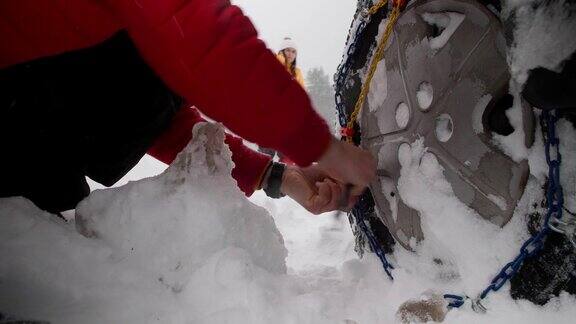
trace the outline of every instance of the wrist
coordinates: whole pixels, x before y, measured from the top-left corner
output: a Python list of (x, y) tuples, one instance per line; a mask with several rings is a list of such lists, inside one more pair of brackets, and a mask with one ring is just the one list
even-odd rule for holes
[(273, 161), (270, 161), (266, 166), (261, 176), (259, 184), (257, 188), (258, 190), (263, 189), (268, 186), (267, 185), (269, 176), (270, 176), (271, 168)]
[(329, 142), (329, 143), (323, 153), (320, 157), (317, 162), (321, 164), (328, 164), (335, 159), (335, 158), (338, 154), (337, 150), (339, 150), (341, 144), (342, 144), (340, 140), (339, 140), (334, 137), (332, 137)]
[(277, 162), (272, 162), (265, 174), (262, 184), (262, 189), (265, 191), (266, 195), (272, 198), (280, 198), (285, 196), (281, 189), (284, 173), (286, 169), (285, 164)]

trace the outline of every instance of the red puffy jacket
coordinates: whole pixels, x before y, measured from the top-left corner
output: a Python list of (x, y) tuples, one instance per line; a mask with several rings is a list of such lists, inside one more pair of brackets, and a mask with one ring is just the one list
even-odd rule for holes
[[(318, 159), (328, 146), (330, 135), (326, 124), (313, 109), (305, 92), (284, 69), (274, 56), (257, 37), (256, 30), (239, 8), (223, 0), (3, 0), (0, 3), (0, 68), (35, 59), (95, 45), (122, 29), (126, 29), (144, 59), (166, 84), (209, 117), (222, 123), (235, 133), (250, 141), (278, 150), (300, 165), (305, 166)], [(184, 110), (179, 113), (168, 133), (161, 137), (150, 152), (168, 163), (186, 143), (191, 125), (200, 118), (193, 110)], [(241, 140), (228, 137), (237, 167), (233, 173), (241, 188), (248, 194), (252, 192), (262, 172), (264, 159), (241, 145)]]

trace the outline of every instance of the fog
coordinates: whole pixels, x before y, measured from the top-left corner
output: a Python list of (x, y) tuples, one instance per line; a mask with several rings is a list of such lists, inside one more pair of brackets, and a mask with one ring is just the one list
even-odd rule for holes
[(261, 38), (266, 42), (269, 48), (276, 52), (284, 36), (290, 36), (298, 44), (298, 64), (305, 76), (308, 69), (315, 67), (322, 67), (331, 77), (335, 72), (337, 67), (341, 60), (346, 39), (356, 6), (356, 0), (293, 0), (289, 1), (269, 0), (232, 0), (232, 2), (242, 8), (247, 16), (251, 18), (257, 29)]

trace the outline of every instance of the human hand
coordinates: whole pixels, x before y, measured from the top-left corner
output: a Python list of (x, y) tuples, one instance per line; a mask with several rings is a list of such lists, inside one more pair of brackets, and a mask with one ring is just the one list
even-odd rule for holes
[(346, 142), (340, 141), (335, 138), (333, 138), (328, 149), (318, 162), (318, 166), (331, 178), (337, 181), (351, 186), (349, 194), (353, 197), (357, 197), (361, 195), (370, 182), (374, 180), (376, 176), (376, 171), (377, 163), (371, 153), (363, 149)]
[(287, 166), (283, 176), (281, 187), (281, 191), (297, 202), (310, 212), (314, 214), (320, 214), (326, 212), (338, 210), (348, 210), (354, 206), (355, 199), (347, 195), (347, 190), (346, 185), (330, 178), (325, 171), (316, 164), (306, 168), (301, 168), (294, 166)]

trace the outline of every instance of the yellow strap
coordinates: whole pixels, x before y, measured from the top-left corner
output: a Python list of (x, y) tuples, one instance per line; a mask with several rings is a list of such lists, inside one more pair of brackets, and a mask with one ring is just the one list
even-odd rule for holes
[[(394, 26), (400, 14), (400, 6), (399, 2), (396, 2), (390, 15), (384, 32), (375, 54), (371, 61), (370, 68), (365, 81), (362, 85), (361, 91), (358, 99), (356, 103), (347, 125), (347, 129), (353, 129), (355, 123), (363, 105), (367, 94), (378, 63), (382, 58), (384, 53), (384, 49), (392, 32)], [(387, 0), (382, 0), (368, 10), (370, 14), (374, 14), (380, 8), (386, 4)], [(348, 136), (347, 141), (352, 143), (352, 136)]]

